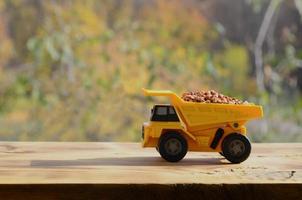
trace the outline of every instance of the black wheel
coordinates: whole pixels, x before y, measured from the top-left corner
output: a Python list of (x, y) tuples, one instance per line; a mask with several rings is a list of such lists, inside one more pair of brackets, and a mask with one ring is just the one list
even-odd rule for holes
[(251, 150), (251, 146), (250, 142), (247, 137), (244, 136), (240, 134), (234, 133), (229, 135), (223, 140), (222, 147), (223, 156), (229, 161), (233, 163), (240, 163), (244, 161), (249, 157)]
[(158, 149), (161, 156), (163, 158), (167, 161), (172, 162), (177, 162), (181, 160), (186, 154), (188, 149), (188, 147), (186, 139), (178, 133), (173, 133), (175, 132), (171, 133), (166, 133), (161, 136), (159, 142), (158, 146), (159, 148)]

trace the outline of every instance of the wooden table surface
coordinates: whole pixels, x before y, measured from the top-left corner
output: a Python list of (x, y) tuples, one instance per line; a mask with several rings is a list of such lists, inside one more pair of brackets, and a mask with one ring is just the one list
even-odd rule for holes
[(189, 152), (185, 158), (180, 162), (176, 163), (169, 163), (163, 160), (154, 148), (144, 149), (137, 143), (99, 143), (75, 142), (71, 143), (59, 142), (0, 142), (0, 189), (3, 188), (6, 192), (8, 188), (13, 189), (16, 185), (20, 186), (31, 185), (75, 185), (79, 184), (104, 185), (128, 185), (134, 184), (143, 185), (154, 184), (167, 185), (188, 184), (215, 185), (228, 184), (232, 185), (257, 184), (272, 184), (276, 185), (280, 184), (299, 185), (300, 188), (302, 181), (302, 143), (264, 144), (252, 144), (252, 152), (248, 160), (240, 164), (231, 164), (217, 153)]

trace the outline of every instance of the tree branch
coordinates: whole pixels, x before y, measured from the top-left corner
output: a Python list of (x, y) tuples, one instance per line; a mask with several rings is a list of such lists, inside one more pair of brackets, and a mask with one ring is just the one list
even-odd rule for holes
[(263, 50), (262, 52), (263, 45), (273, 17), (277, 7), (280, 5), (281, 0), (271, 0), (269, 5), (266, 11), (261, 25), (256, 39), (254, 51), (255, 58), (256, 72), (256, 76), (257, 86), (259, 91), (263, 91), (265, 90), (264, 81), (263, 59)]

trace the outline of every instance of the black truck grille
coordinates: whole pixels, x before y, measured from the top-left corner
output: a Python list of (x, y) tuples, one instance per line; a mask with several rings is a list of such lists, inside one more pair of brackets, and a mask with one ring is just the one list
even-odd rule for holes
[(142, 126), (142, 139), (144, 139), (144, 126)]

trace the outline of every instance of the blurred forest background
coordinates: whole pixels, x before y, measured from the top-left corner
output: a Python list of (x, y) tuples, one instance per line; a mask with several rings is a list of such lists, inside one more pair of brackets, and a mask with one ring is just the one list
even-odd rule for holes
[(1, 0), (0, 5), (0, 140), (41, 141), (139, 141), (142, 121), (148, 121), (151, 105), (157, 100), (149, 100), (142, 96), (141, 88), (160, 89), (170, 89), (180, 94), (184, 91), (202, 89), (214, 89), (222, 93), (263, 105), (265, 110), (265, 118), (248, 124), (250, 138), (255, 142), (302, 142), (302, 0), (121, 0)]

